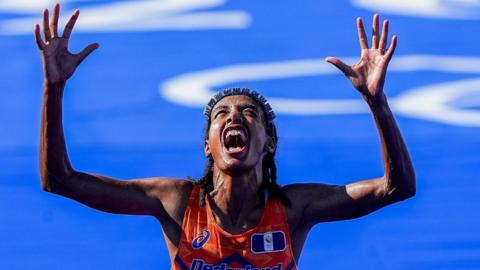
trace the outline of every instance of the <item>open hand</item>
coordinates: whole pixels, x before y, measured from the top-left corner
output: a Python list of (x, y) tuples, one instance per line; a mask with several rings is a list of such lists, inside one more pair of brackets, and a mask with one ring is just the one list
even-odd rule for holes
[(55, 83), (64, 82), (71, 77), (79, 64), (92, 52), (100, 46), (96, 43), (90, 44), (79, 53), (77, 54), (73, 54), (68, 51), (68, 43), (72, 31), (80, 12), (80, 11), (76, 9), (66, 25), (62, 36), (58, 37), (58, 24), (60, 5), (56, 4), (53, 10), (53, 15), (49, 25), (49, 16), (48, 9), (45, 9), (43, 13), (43, 33), (44, 39), (43, 41), (40, 35), (40, 28), (39, 24), (36, 24), (34, 29), (35, 39), (41, 53), (45, 78), (47, 83)]
[(357, 27), (361, 51), (361, 56), (359, 62), (352, 66), (347, 65), (337, 58), (327, 56), (326, 61), (334, 65), (344, 73), (346, 77), (350, 80), (355, 88), (367, 99), (379, 97), (383, 95), (383, 89), (387, 67), (395, 50), (397, 42), (397, 37), (393, 36), (390, 46), (386, 49), (388, 34), (388, 28), (389, 24), (388, 20), (384, 20), (381, 38), (379, 35), (379, 15), (375, 14), (373, 18), (373, 29), (372, 46), (368, 49), (368, 44), (363, 23), (361, 18), (357, 18)]

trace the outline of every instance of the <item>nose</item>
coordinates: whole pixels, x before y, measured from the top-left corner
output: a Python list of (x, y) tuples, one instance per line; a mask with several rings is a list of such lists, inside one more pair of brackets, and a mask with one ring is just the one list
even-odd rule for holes
[(229, 115), (228, 114), (227, 122), (228, 124), (232, 123), (236, 124), (237, 123), (241, 123), (243, 122), (243, 118), (242, 114), (239, 110), (235, 109), (233, 111), (232, 109)]

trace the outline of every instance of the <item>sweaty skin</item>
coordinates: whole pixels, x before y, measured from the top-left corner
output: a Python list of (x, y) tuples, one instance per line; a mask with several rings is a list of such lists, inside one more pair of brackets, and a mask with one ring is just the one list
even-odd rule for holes
[[(40, 144), (40, 171), (43, 189), (72, 199), (93, 208), (110, 213), (149, 215), (156, 217), (161, 223), (169, 253), (172, 260), (177, 252), (183, 216), (194, 184), (185, 180), (159, 177), (124, 181), (77, 171), (72, 167), (67, 154), (62, 123), (62, 99), (66, 83), (81, 62), (99, 46), (95, 42), (76, 55), (68, 52), (68, 41), (80, 11), (75, 11), (66, 26), (61, 37), (58, 33), (59, 4), (54, 7), (52, 17), (49, 24), (48, 9), (43, 12), (43, 39), (39, 24), (35, 25), (35, 37), (43, 61), (44, 81)], [(381, 141), (384, 166), (384, 176), (341, 186), (335, 186), (315, 183), (286, 185), (282, 188), (292, 203), (286, 210), (290, 229), (294, 255), (297, 262), (309, 230), (316, 224), (323, 222), (356, 218), (367, 214), (392, 203), (412, 197), (415, 193), (415, 174), (410, 158), (383, 91), (386, 69), (396, 47), (397, 37), (393, 37), (390, 46), (386, 48), (388, 33), (388, 21), (384, 21), (381, 37), (379, 33), (379, 17), (374, 15), (372, 45), (369, 49), (361, 18), (356, 19), (361, 49), (360, 61), (353, 66), (348, 66), (338, 59), (329, 56), (326, 60), (342, 71), (360, 93), (369, 106), (377, 127)], [(265, 200), (259, 191), (262, 179), (262, 159), (268, 153), (275, 152), (276, 141), (267, 135), (264, 124), (264, 112), (250, 97), (237, 95), (225, 97), (214, 106), (211, 115), (211, 124), (208, 138), (205, 142), (205, 155), (214, 158), (214, 191), (210, 193), (209, 200), (218, 225), (228, 232), (240, 233), (256, 226), (262, 216)], [(246, 147), (236, 149), (227, 147), (224, 134), (231, 129), (246, 135)]]

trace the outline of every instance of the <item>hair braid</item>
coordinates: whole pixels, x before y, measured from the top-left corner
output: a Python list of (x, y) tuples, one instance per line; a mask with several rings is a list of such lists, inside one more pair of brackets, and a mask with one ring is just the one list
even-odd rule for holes
[(203, 175), (196, 184), (200, 186), (199, 199), (199, 204), (200, 206), (204, 206), (206, 202), (205, 203), (205, 198), (207, 193), (213, 190), (213, 166), (214, 162), (212, 157), (208, 155), (207, 159), (208, 159), (207, 165), (205, 167)]
[(281, 186), (277, 184), (276, 180), (277, 178), (277, 170), (274, 158), (274, 154), (268, 153), (265, 157), (262, 164), (263, 170), (263, 181), (262, 185), (268, 192), (270, 197), (275, 199), (279, 199), (285, 206), (289, 207), (291, 206), (291, 202), (281, 188)]

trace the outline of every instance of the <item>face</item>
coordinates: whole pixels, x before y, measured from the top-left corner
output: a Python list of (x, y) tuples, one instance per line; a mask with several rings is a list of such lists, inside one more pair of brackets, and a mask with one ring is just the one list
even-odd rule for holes
[(234, 171), (251, 169), (261, 165), (261, 161), (268, 152), (274, 152), (275, 148), (275, 142), (266, 133), (264, 114), (262, 109), (252, 98), (242, 95), (232, 95), (224, 98), (219, 101), (212, 110), (210, 115), (211, 121), (210, 128), (208, 132), (208, 138), (205, 143), (205, 155), (211, 155), (215, 162), (215, 166), (224, 171)]

